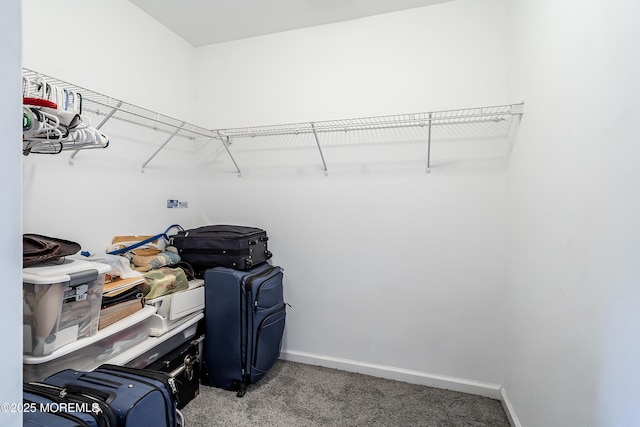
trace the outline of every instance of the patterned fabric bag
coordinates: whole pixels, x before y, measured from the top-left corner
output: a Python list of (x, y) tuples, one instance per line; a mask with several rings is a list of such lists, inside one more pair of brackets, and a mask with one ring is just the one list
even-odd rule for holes
[(153, 299), (161, 296), (188, 289), (189, 285), (184, 271), (180, 268), (161, 267), (150, 271), (144, 274), (145, 284), (149, 289), (145, 296), (147, 300)]

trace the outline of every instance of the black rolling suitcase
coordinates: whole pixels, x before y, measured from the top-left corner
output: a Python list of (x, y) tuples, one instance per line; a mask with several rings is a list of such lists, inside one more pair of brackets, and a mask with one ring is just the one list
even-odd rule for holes
[(272, 254), (267, 247), (268, 239), (266, 231), (260, 228), (234, 225), (210, 225), (187, 230), (181, 230), (176, 234), (169, 237), (169, 245), (177, 248), (182, 260), (190, 264), (200, 276), (206, 269), (220, 266), (241, 270), (247, 270), (271, 258)]
[(247, 271), (241, 271), (224, 267), (216, 267), (205, 272), (205, 337), (203, 355), (203, 361), (208, 374), (203, 383), (225, 389), (237, 391), (238, 398), (243, 396), (247, 386), (260, 380), (279, 358), (285, 325), (286, 307), (283, 297), (283, 273), (281, 268), (266, 263)]
[(204, 337), (200, 337), (183, 344), (150, 364), (144, 368), (153, 370), (166, 372), (173, 377), (177, 391), (176, 396), (178, 409), (182, 409), (189, 402), (199, 395), (200, 389), (201, 365), (202, 344)]
[(65, 390), (97, 396), (101, 396), (113, 411), (117, 422), (116, 427), (138, 427), (142, 426), (165, 427), (179, 427), (184, 425), (184, 420), (176, 407), (175, 390), (172, 378), (164, 372), (148, 371), (144, 369), (129, 368), (112, 365), (102, 365), (92, 372), (77, 371), (69, 369), (61, 371), (45, 379), (43, 383), (59, 387)]

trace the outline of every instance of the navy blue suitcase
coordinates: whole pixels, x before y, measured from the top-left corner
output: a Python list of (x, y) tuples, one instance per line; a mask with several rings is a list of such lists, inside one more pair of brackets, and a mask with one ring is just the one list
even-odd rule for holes
[(115, 414), (111, 408), (102, 397), (75, 390), (42, 383), (24, 383), (23, 388), (23, 427), (75, 427), (79, 426), (96, 427), (117, 427), (117, 422)]
[(205, 334), (203, 358), (207, 373), (209, 385), (237, 392), (238, 397), (243, 397), (247, 386), (260, 380), (273, 365), (280, 355), (286, 317), (286, 306), (283, 295), (283, 272), (281, 267), (263, 264), (247, 271), (241, 271), (225, 267), (217, 267), (206, 271), (204, 275), (205, 285)]
[(182, 425), (182, 420), (176, 408), (176, 403), (174, 392), (171, 388), (172, 378), (166, 373), (133, 368), (129, 368), (112, 365), (103, 365), (93, 371), (89, 372), (77, 371), (70, 369), (61, 371), (45, 379), (44, 383), (75, 390), (83, 390), (87, 393), (94, 395), (103, 395), (105, 401), (112, 409), (116, 417), (118, 427), (135, 427), (147, 425), (157, 427), (176, 427)]

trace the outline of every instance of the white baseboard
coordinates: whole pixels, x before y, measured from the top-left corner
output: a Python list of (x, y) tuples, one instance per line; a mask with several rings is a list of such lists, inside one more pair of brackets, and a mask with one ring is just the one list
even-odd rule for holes
[(387, 366), (367, 363), (346, 359), (289, 350), (282, 350), (280, 358), (286, 360), (363, 374), (415, 384), (461, 392), (502, 400), (501, 385), (432, 374), (422, 372)]
[(517, 417), (514, 409), (508, 397), (506, 391), (503, 386), (500, 390), (500, 398), (504, 410), (512, 427), (522, 427), (522, 426)]

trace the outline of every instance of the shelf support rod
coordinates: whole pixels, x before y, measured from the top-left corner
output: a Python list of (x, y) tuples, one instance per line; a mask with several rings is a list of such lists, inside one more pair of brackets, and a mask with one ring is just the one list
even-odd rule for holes
[[(119, 110), (123, 103), (123, 101), (119, 101), (117, 104), (104, 118), (96, 127), (97, 131), (98, 130)], [(70, 165), (74, 165), (74, 159), (78, 153), (79, 153), (80, 149), (76, 149), (71, 155), (69, 159), (69, 163)]]
[(181, 124), (173, 133), (149, 158), (146, 162), (142, 165), (141, 172), (144, 173), (145, 168), (150, 161), (172, 140), (182, 129), (185, 126), (186, 122), (182, 122)]
[(324, 175), (327, 176), (328, 175), (328, 171), (324, 156), (321, 147), (317, 133), (314, 122), (310, 122), (311, 126), (317, 145), (321, 158), (323, 165), (324, 171)]
[(516, 140), (519, 127), (522, 117), (524, 113), (524, 101), (517, 104), (512, 104), (510, 109), (510, 113), (516, 117), (515, 121), (510, 130), (511, 135), (508, 146), (507, 151), (507, 164), (509, 160)]
[(428, 131), (427, 152), (427, 163), (426, 172), (428, 175), (431, 171), (430, 165), (431, 149), (431, 138), (432, 116), (432, 112), (428, 113)]
[(231, 153), (229, 148), (228, 145), (230, 140), (230, 136), (223, 136), (220, 131), (217, 131), (219, 138), (228, 154), (236, 169), (238, 173), (238, 177), (241, 177), (241, 171), (235, 159)]

